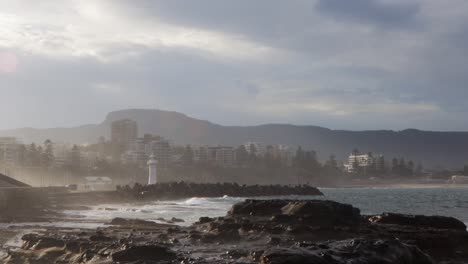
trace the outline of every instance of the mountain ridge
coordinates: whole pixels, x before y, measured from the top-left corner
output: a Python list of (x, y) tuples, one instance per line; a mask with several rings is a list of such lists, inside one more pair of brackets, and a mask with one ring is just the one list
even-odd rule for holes
[(46, 138), (56, 142), (85, 143), (94, 143), (101, 135), (109, 139), (111, 122), (119, 119), (130, 118), (138, 122), (140, 136), (144, 133), (151, 133), (160, 135), (178, 144), (203, 144), (216, 145), (220, 144), (236, 146), (249, 141), (255, 141), (265, 144), (281, 144), (293, 146), (301, 145), (305, 148), (316, 150), (322, 160), (333, 154), (340, 160), (345, 160), (347, 156), (355, 147), (364, 152), (372, 152), (385, 155), (389, 159), (395, 157), (403, 157), (432, 166), (437, 165), (455, 167), (460, 167), (468, 162), (468, 132), (455, 131), (451, 132), (427, 131), (415, 129), (407, 129), (399, 131), (389, 130), (366, 130), (362, 131), (342, 130), (335, 130), (318, 126), (305, 126), (286, 124), (265, 124), (254, 126), (223, 126), (206, 120), (196, 119), (179, 112), (150, 109), (124, 109), (110, 112), (100, 124), (90, 124), (65, 128), (49, 128), (43, 129), (27, 128), (0, 130), (0, 136), (14, 136), (23, 139), (24, 143), (35, 142), (43, 142)]

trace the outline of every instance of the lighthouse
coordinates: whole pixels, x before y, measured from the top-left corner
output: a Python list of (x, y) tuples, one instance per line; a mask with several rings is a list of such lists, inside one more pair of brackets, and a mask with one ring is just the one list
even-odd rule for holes
[(148, 184), (149, 185), (156, 184), (157, 182), (157, 161), (155, 158), (154, 154), (152, 154), (149, 159), (147, 163), (148, 167), (149, 167)]

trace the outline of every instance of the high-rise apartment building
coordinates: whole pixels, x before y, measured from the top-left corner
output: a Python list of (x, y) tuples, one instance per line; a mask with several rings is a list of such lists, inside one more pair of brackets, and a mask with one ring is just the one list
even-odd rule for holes
[(129, 119), (123, 119), (112, 122), (111, 127), (111, 139), (114, 143), (122, 145), (125, 149), (129, 149), (132, 144), (133, 144), (137, 138), (138, 134), (138, 129), (137, 122), (133, 120)]

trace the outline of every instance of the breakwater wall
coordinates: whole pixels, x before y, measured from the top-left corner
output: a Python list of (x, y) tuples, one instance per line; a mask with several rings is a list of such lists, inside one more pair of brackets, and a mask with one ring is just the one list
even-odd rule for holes
[(157, 200), (169, 200), (182, 199), (196, 197), (221, 197), (225, 195), (233, 197), (248, 197), (271, 196), (298, 195), (323, 195), (317, 188), (307, 185), (298, 185), (294, 186), (282, 185), (241, 185), (234, 183), (201, 183), (179, 182), (165, 182), (152, 185), (141, 185), (137, 184), (133, 187), (127, 186), (118, 187), (116, 191), (78, 192), (57, 194), (56, 198), (62, 205), (66, 206), (71, 204), (76, 205), (89, 205), (111, 203), (118, 203)]
[(118, 188), (117, 192), (121, 194), (121, 196), (132, 197), (139, 199), (176, 199), (196, 197), (221, 197), (225, 195), (235, 197), (248, 197), (271, 196), (300, 195), (324, 195), (317, 188), (309, 185), (296, 185), (292, 186), (286, 185), (240, 185), (236, 183), (198, 183), (176, 182), (172, 182), (168, 183), (160, 183), (152, 185), (135, 185), (133, 188), (127, 187)]

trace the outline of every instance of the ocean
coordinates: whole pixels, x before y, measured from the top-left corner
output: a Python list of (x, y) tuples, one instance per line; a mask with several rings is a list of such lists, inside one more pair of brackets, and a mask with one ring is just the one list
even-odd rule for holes
[[(411, 214), (436, 215), (451, 216), (455, 217), (468, 224), (468, 187), (445, 187), (443, 188), (320, 188), (325, 196), (290, 196), (258, 197), (254, 199), (322, 199), (351, 204), (360, 209), (362, 214), (378, 214), (384, 212), (393, 212)], [(66, 217), (59, 222), (37, 223), (23, 223), (19, 225), (30, 225), (57, 226), (83, 228), (93, 228), (106, 225), (110, 220), (116, 217), (129, 218), (135, 218), (159, 222), (158, 218), (170, 219), (174, 217), (185, 220), (181, 225), (189, 225), (196, 221), (203, 216), (213, 217), (224, 216), (233, 204), (245, 200), (245, 198), (223, 196), (225, 197), (211, 198), (196, 197), (188, 199), (169, 201), (156, 201), (148, 203), (116, 204), (104, 204), (92, 207), (88, 210), (73, 210), (65, 211)]]
[[(255, 199), (322, 199), (351, 204), (360, 209), (362, 214), (378, 214), (384, 212), (392, 212), (413, 214), (453, 216), (468, 224), (468, 187), (445, 187), (443, 188), (320, 188), (325, 196), (291, 196), (257, 197)], [(224, 216), (233, 204), (244, 200), (245, 198), (223, 196), (218, 198), (209, 198), (197, 197), (188, 199), (171, 201), (158, 201), (142, 204), (113, 204), (94, 206), (89, 210), (66, 211), (67, 219), (59, 225), (70, 225), (74, 226), (80, 223), (88, 225), (102, 225), (116, 217), (145, 219), (158, 222), (158, 218), (170, 219), (174, 217), (186, 221), (181, 225), (189, 225), (196, 221), (203, 216), (213, 217)]]

